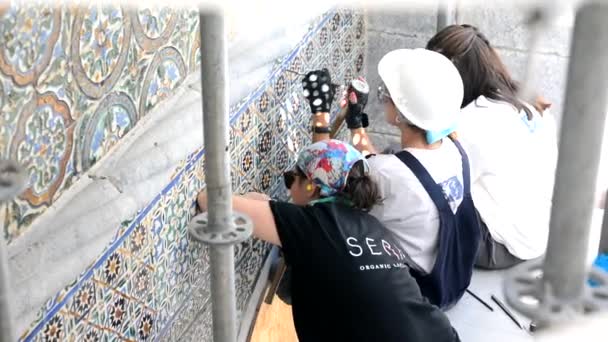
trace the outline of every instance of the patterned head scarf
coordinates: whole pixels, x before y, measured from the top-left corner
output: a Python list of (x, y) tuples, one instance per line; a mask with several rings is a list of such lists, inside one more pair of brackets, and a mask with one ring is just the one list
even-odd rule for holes
[(366, 160), (363, 155), (352, 146), (341, 141), (332, 139), (315, 143), (307, 147), (300, 153), (296, 164), (301, 171), (320, 188), (320, 194), (325, 197), (334, 195), (344, 189), (349, 172), (355, 163), (361, 160), (364, 162), (365, 171), (368, 172), (369, 167)]

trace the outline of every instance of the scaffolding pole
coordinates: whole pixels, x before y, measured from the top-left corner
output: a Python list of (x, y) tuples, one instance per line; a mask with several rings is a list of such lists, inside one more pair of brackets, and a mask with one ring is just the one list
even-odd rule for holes
[(557, 299), (565, 302), (579, 299), (583, 294), (589, 268), (586, 261), (592, 216), (595, 204), (596, 183), (600, 160), (604, 125), (608, 101), (608, 20), (608, 6), (604, 3), (590, 3), (582, 6), (577, 12), (571, 47), (571, 59), (569, 64), (564, 114), (562, 120), (558, 163), (555, 182), (548, 246), (544, 266), (544, 280)]
[(5, 342), (14, 341), (10, 303), (10, 291), (8, 277), (8, 263), (4, 236), (0, 236), (0, 342)]
[(456, 21), (456, 0), (439, 0), (438, 6), (437, 17), (436, 31), (438, 32), (447, 26), (454, 24)]
[(605, 195), (604, 208), (603, 224), (602, 225), (601, 236), (599, 248), (599, 252), (602, 253), (608, 253), (608, 198), (608, 190)]
[[(508, 302), (521, 312), (533, 318), (539, 328), (573, 321), (577, 317), (608, 309), (608, 276), (603, 272), (587, 264), (592, 217), (596, 201), (596, 186), (608, 100), (608, 23), (608, 3), (586, 3), (577, 10), (568, 70), (565, 104), (560, 132), (559, 154), (554, 187), (547, 252), (544, 260), (531, 260), (517, 266), (508, 271), (505, 278), (505, 292)], [(593, 279), (597, 286), (591, 287), (587, 279)]]
[[(199, 14), (201, 47), (201, 75), (203, 102), (203, 114), (206, 186), (208, 197), (208, 231), (220, 237), (234, 229), (231, 194), (230, 163), (228, 130), (229, 126), (228, 96), (229, 92), (228, 81), (227, 48), (223, 13), (218, 10), (201, 10)], [(234, 245), (218, 240), (217, 242), (209, 241), (212, 307), (214, 342), (237, 342), (234, 260)]]
[[(0, 237), (0, 342), (14, 342), (13, 321), (11, 311), (10, 283), (8, 277), (9, 273), (8, 266), (8, 260), (6, 250), (6, 243), (3, 233)], [(0, 160), (0, 204), (4, 203), (10, 200), (23, 190), (26, 180), (25, 172), (18, 163), (8, 160)]]

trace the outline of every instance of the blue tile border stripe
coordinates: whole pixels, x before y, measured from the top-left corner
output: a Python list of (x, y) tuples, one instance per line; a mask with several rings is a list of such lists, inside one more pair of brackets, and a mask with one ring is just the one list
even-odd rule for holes
[[(42, 329), (65, 305), (80, 289), (83, 283), (89, 280), (93, 275), (94, 271), (103, 265), (109, 256), (115, 252), (120, 246), (130, 235), (135, 228), (142, 220), (154, 207), (162, 197), (168, 193), (174, 186), (180, 182), (185, 173), (191, 170), (200, 160), (204, 154), (204, 148), (187, 158), (188, 162), (174, 177), (164, 189), (150, 201), (148, 205), (137, 214), (135, 218), (129, 224), (127, 228), (121, 235), (114, 238), (109, 246), (95, 262), (83, 273), (79, 275), (78, 280), (75, 285), (64, 294), (61, 292), (50, 299), (46, 306), (44, 316), (34, 327), (27, 331), (26, 335), (20, 338), (20, 341), (30, 342), (34, 340), (36, 336)], [(313, 29), (308, 32), (292, 51), (270, 75), (248, 98), (244, 103), (238, 106), (230, 118), (231, 126), (238, 119), (255, 100), (257, 100), (268, 87), (280, 74), (286, 70), (288, 66), (300, 51), (333, 16), (337, 12), (337, 8), (333, 8), (325, 14), (321, 20)], [(179, 311), (178, 310), (167, 324), (171, 323)]]

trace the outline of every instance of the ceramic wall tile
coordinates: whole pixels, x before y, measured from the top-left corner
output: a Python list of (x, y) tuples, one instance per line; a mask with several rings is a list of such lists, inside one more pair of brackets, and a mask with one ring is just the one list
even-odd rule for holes
[(14, 158), (25, 166), (29, 174), (29, 185), (26, 191), (6, 207), (6, 218), (3, 223), (4, 236), (9, 243), (16, 238), (75, 181), (77, 177), (105, 155), (136, 125), (138, 120), (171, 94), (181, 83), (188, 74), (196, 70), (199, 59), (195, 53), (198, 28), (198, 16), (195, 10), (174, 10), (164, 7), (131, 9), (94, 2), (82, 7), (21, 2), (16, 1), (0, 11), (0, 128), (0, 157)]
[[(196, 192), (204, 186), (204, 150), (200, 149), (187, 158), (161, 193), (133, 218), (117, 228), (115, 237), (98, 259), (73, 282), (50, 299), (31, 326), (20, 338), (24, 341), (50, 340), (87, 341), (119, 340), (134, 341), (171, 341), (210, 340), (211, 322), (208, 249), (192, 239), (186, 227), (194, 214)], [(172, 30), (188, 33), (197, 26), (186, 20), (193, 16), (160, 8), (130, 13), (118, 8), (93, 8), (74, 13), (65, 9), (61, 13), (79, 18), (82, 23), (78, 31), (79, 49), (111, 56), (105, 65), (93, 65), (90, 59), (79, 59), (89, 86), (74, 78), (79, 88), (90, 87), (83, 96), (99, 106), (74, 116), (73, 103), (52, 92), (34, 93), (25, 105), (33, 110), (19, 114), (14, 128), (16, 145), (10, 144), (11, 153), (34, 160), (34, 165), (54, 165), (33, 169), (50, 171), (32, 172), (31, 195), (16, 202), (44, 206), (67, 184), (60, 175), (74, 171), (73, 130), (80, 117), (90, 118), (82, 129), (88, 134), (79, 144), (77, 159), (90, 161), (75, 168), (91, 166), (151, 108), (176, 88), (191, 69), (193, 57), (179, 49), (195, 49), (197, 35), (189, 34), (183, 48), (170, 45), (174, 36), (166, 34)], [(357, 30), (363, 16), (350, 10), (335, 10), (326, 14), (280, 64), (268, 79), (243, 102), (231, 109), (231, 166), (237, 192), (263, 191), (276, 198), (285, 199), (287, 193), (279, 174), (294, 164), (298, 149), (309, 143), (311, 117), (308, 106), (301, 94), (301, 77), (288, 70), (304, 71), (314, 68), (328, 67), (339, 84), (349, 75), (357, 75), (357, 64), (362, 64), (364, 40)], [(236, 291), (239, 314), (258, 299), (251, 296), (269, 249), (267, 244), (254, 238), (235, 246)], [(92, 100), (98, 87), (106, 87), (97, 81), (112, 78), (114, 68), (120, 66), (122, 46), (129, 35), (128, 54), (136, 53), (143, 58), (126, 58), (123, 77), (140, 77), (131, 84), (142, 84), (135, 93), (130, 82), (121, 78), (108, 94)], [(3, 91), (15, 88), (17, 73), (7, 74), (0, 78)], [(98, 52), (97, 41), (88, 39), (87, 30), (96, 32), (109, 39)], [(52, 15), (45, 24), (51, 31), (54, 24)], [(16, 70), (26, 76), (29, 64)], [(4, 103), (17, 100), (4, 96)], [(344, 138), (346, 131), (342, 130), (339, 136)], [(41, 77), (34, 72), (29, 77)]]

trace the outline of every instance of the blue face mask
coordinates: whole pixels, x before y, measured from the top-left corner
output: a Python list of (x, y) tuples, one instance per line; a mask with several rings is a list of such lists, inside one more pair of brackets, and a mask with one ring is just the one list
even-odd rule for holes
[(432, 144), (439, 141), (455, 131), (456, 129), (456, 124), (452, 125), (446, 129), (439, 131), (426, 131), (426, 140), (428, 144)]

